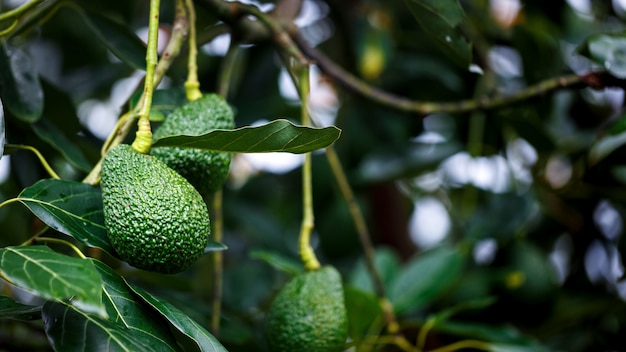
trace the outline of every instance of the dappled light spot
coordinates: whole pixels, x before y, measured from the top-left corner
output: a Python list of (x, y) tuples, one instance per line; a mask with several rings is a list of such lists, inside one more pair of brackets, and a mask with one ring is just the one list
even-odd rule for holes
[(450, 230), (451, 224), (448, 212), (440, 201), (433, 197), (426, 197), (415, 202), (414, 209), (409, 221), (409, 231), (412, 241), (418, 246), (423, 249), (427, 249), (435, 246), (444, 240)]

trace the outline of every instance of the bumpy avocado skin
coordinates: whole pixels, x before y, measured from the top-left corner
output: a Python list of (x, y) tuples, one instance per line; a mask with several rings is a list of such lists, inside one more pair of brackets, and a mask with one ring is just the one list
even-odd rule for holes
[(210, 234), (210, 222), (207, 208), (201, 196), (191, 184), (160, 160), (152, 156), (138, 153), (128, 145), (122, 144), (110, 150), (105, 157), (102, 165), (101, 182), (104, 216), (109, 239), (121, 258), (137, 268), (168, 274), (176, 273), (185, 270), (203, 254)]
[[(184, 177), (204, 196), (210, 195), (221, 188), (228, 175), (231, 158), (231, 153), (217, 152), (190, 148), (168, 147), (158, 147), (152, 149), (151, 154), (162, 160), (170, 167), (175, 170)], [(153, 133), (153, 138), (157, 139), (164, 136), (181, 134), (192, 135), (201, 135), (217, 129), (234, 129), (234, 113), (228, 104), (220, 96), (213, 94), (207, 94), (199, 99), (181, 106), (174, 110)]]
[(304, 273), (297, 276), (287, 283), (274, 299), (266, 320), (266, 334), (269, 346), (271, 351), (310, 352), (337, 352), (343, 350), (348, 334), (348, 323), (340, 274), (332, 266), (325, 266), (318, 270)]

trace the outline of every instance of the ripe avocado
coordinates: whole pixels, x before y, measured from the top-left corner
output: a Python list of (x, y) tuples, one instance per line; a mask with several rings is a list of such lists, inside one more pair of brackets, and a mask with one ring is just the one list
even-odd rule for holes
[(278, 294), (274, 300), (266, 319), (266, 334), (271, 351), (310, 352), (334, 352), (343, 350), (348, 334), (348, 322), (344, 299), (343, 288), (340, 275), (334, 267), (326, 266), (320, 269), (300, 274), (287, 283)]
[(102, 164), (101, 181), (104, 217), (109, 239), (121, 258), (137, 268), (164, 273), (175, 273), (185, 270), (203, 254), (210, 234), (210, 222), (207, 208), (201, 196), (191, 184), (160, 160), (152, 156), (138, 153), (128, 145), (122, 144), (110, 150), (106, 155)]
[[(219, 152), (191, 148), (169, 147), (157, 147), (152, 149), (151, 154), (160, 159), (184, 177), (204, 196), (211, 194), (220, 189), (228, 176), (231, 157), (231, 153)], [(217, 129), (234, 129), (234, 113), (228, 104), (217, 94), (207, 94), (196, 100), (183, 105), (174, 110), (154, 132), (153, 138), (157, 139), (165, 136), (182, 134), (189, 135), (201, 135)]]

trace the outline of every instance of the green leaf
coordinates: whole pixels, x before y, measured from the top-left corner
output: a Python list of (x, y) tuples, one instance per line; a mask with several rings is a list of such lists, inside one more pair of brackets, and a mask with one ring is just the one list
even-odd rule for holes
[(413, 259), (409, 261), (393, 282), (389, 291), (389, 298), (398, 314), (405, 313), (420, 308), (434, 300), (452, 284), (458, 280), (462, 273), (464, 259), (464, 255), (457, 249), (447, 246), (443, 246), (433, 250), (416, 255)]
[(463, 10), (458, 0), (405, 0), (406, 4), (421, 27), (442, 49), (451, 59), (464, 68), (468, 68), (471, 62), (471, 46), (463, 37), (457, 27), (461, 22), (465, 15)]
[(74, 352), (142, 352), (165, 351), (179, 351), (157, 337), (146, 339), (147, 334), (138, 335), (137, 330), (125, 328), (123, 325), (88, 314), (64, 303), (49, 301), (43, 305), (42, 316), (46, 333), (51, 344), (55, 351)]
[(626, 32), (621, 33), (605, 34), (599, 34), (593, 35), (586, 39), (582, 45), (576, 51), (602, 66), (609, 72), (616, 77), (622, 79), (626, 78)]
[(330, 145), (339, 138), (341, 131), (333, 126), (322, 128), (317, 128), (298, 126), (284, 119), (278, 119), (263, 125), (244, 127), (232, 130), (215, 130), (200, 136), (181, 135), (164, 137), (155, 141), (152, 147), (176, 146), (230, 152), (246, 153), (279, 152), (304, 153), (316, 150)]
[[(494, 348), (504, 347), (513, 348), (524, 348), (519, 351), (548, 351), (531, 337), (524, 335), (515, 327), (508, 325), (490, 325), (474, 321), (470, 322), (448, 321), (443, 321), (436, 325), (433, 330), (457, 336), (486, 341), (490, 341), (490, 345)], [(506, 351), (506, 349), (490, 349), (490, 351)], [(518, 351), (513, 349), (510, 351)]]
[(228, 248), (225, 244), (221, 243), (210, 240), (209, 239), (208, 244), (205, 248), (204, 253), (206, 254), (211, 252), (222, 251), (227, 250)]
[(596, 164), (605, 158), (619, 148), (626, 144), (626, 131), (618, 134), (608, 134), (602, 137), (591, 146), (588, 157), (591, 164)]
[(304, 271), (304, 269), (300, 261), (296, 259), (288, 257), (283, 254), (275, 252), (263, 250), (254, 250), (250, 252), (250, 258), (260, 260), (266, 263), (272, 267), (278, 270), (282, 271), (291, 275), (296, 275)]
[(216, 352), (227, 351), (218, 340), (200, 325), (177, 308), (166, 301), (152, 295), (148, 292), (136, 286), (129, 284), (130, 288), (147, 303), (158, 313), (163, 317), (168, 320), (172, 327), (179, 331), (190, 339), (194, 341), (198, 351), (209, 352)]
[(7, 247), (0, 249), (0, 272), (14, 285), (35, 293), (43, 298), (57, 300), (71, 299), (71, 304), (84, 311), (95, 313), (101, 316), (107, 316), (101, 300), (101, 295), (103, 288), (102, 280), (90, 260), (70, 257), (56, 252), (46, 246), (33, 246), (21, 247)]
[(374, 324), (378, 323), (377, 329), (381, 329), (384, 323), (381, 318), (382, 314), (380, 307), (378, 298), (373, 294), (349, 285), (345, 285), (344, 290), (345, 300), (348, 317), (349, 327), (349, 333), (352, 339), (358, 341), (364, 338), (369, 331), (376, 330), (372, 328)]
[[(377, 248), (375, 252), (374, 263), (375, 266), (382, 279), (386, 289), (389, 289), (391, 283), (397, 276), (400, 270), (400, 259), (393, 249), (382, 247), (384, 248)], [(367, 269), (364, 258), (361, 258), (355, 266), (350, 276), (349, 281), (351, 285), (364, 291), (373, 293), (375, 292), (374, 285), (369, 272)]]
[(100, 189), (83, 183), (51, 179), (44, 179), (25, 189), (19, 194), (18, 198), (29, 210), (50, 227), (60, 232), (68, 235), (87, 245), (99, 248), (112, 255), (116, 253), (108, 239), (104, 222)]
[(26, 305), (16, 302), (12, 299), (8, 297), (4, 296), (0, 296), (0, 318), (8, 318), (18, 320), (28, 321), (33, 320), (37, 320), (41, 319), (41, 306), (34, 306)]
[(71, 142), (65, 134), (54, 125), (45, 119), (42, 119), (31, 125), (35, 133), (43, 140), (53, 147), (62, 154), (65, 159), (78, 169), (85, 172), (89, 172), (92, 168), (91, 164), (84, 155), (81, 149)]
[(123, 25), (101, 14), (79, 10), (80, 13), (87, 24), (86, 28), (91, 30), (96, 38), (103, 42), (113, 54), (133, 68), (142, 70), (145, 69), (145, 54), (146, 48), (144, 43), (131, 31), (127, 25)]
[(13, 47), (5, 42), (1, 45), (0, 54), (0, 96), (5, 104), (7, 109), (18, 118), (27, 122), (32, 122), (36, 121), (41, 117), (43, 110), (43, 91), (35, 69), (29, 56), (20, 48)]

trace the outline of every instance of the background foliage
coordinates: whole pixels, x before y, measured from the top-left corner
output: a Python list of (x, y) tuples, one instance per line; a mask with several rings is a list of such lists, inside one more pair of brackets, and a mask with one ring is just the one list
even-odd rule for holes
[[(625, 5), (619, 1), (407, 0), (403, 2), (349, 0), (265, 1), (255, 4), (272, 15), (256, 21), (230, 13), (221, 1), (198, 0), (199, 74), (203, 91), (218, 92), (220, 81), (231, 83), (227, 99), (235, 109), (237, 127), (278, 119), (298, 120), (300, 106), (289, 86), (285, 55), (301, 54), (316, 65), (310, 105), (313, 117), (343, 130), (334, 147), (342, 163), (376, 249), (375, 263), (408, 348), (386, 330), (375, 286), (366, 268), (356, 226), (324, 152), (313, 154), (315, 249), (322, 262), (337, 266), (344, 278), (350, 323), (350, 341), (360, 350), (456, 350), (464, 347), (492, 351), (606, 351), (623, 349), (626, 318), (622, 233), (626, 198), (624, 87), (626, 75)], [(173, 277), (140, 271), (119, 262), (104, 233), (99, 188), (80, 183), (100, 158), (100, 147), (119, 116), (135, 103), (145, 57), (144, 36), (148, 15), (148, 1), (35, 0), (33, 8), (15, 18), (17, 27), (4, 34), (0, 59), (0, 95), (4, 110), (1, 170), (0, 248), (0, 350), (94, 350), (105, 340), (111, 350), (193, 350), (266, 351), (262, 326), (270, 301), (290, 276), (302, 270), (296, 253), (301, 214), (300, 158), (291, 154), (236, 154), (223, 196), (224, 268), (219, 332), (212, 323), (214, 282), (212, 254), (208, 254), (189, 270)], [(155, 97), (153, 118), (157, 120), (185, 101), (181, 87), (186, 75), (186, 54), (184, 50), (171, 68)], [(162, 1), (162, 38), (172, 33), (174, 1)], [(19, 145), (35, 146), (64, 181), (52, 179), (35, 155)], [(14, 18), (7, 16), (18, 1), (1, 1), (0, 25), (10, 29)], [(284, 42), (272, 34), (278, 27), (293, 40)], [(225, 34), (231, 32), (232, 49), (225, 58)], [(72, 242), (79, 253), (53, 239)], [(185, 143), (182, 136), (161, 143)], [(308, 142), (323, 139), (311, 134)]]

